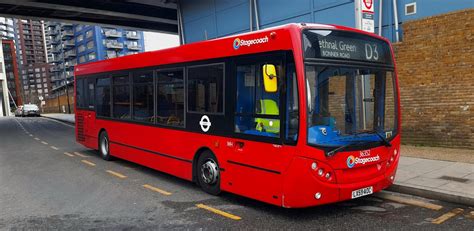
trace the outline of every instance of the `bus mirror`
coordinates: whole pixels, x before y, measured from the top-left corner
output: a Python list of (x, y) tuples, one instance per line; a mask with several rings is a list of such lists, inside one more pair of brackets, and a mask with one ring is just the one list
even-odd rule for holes
[(269, 93), (277, 92), (278, 88), (277, 82), (277, 78), (275, 65), (271, 64), (266, 64), (264, 65), (263, 66), (263, 73), (264, 87), (266, 92), (271, 92)]

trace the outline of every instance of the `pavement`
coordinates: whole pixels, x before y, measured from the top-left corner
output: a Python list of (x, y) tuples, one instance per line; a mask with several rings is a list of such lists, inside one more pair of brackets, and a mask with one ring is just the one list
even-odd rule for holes
[(71, 114), (55, 113), (50, 113), (48, 114), (41, 114), (41, 116), (47, 118), (56, 120), (72, 124), (76, 123), (75, 122), (75, 114)]
[[(401, 155), (396, 178), (394, 184), (389, 190), (396, 192), (406, 193), (419, 196), (456, 203), (469, 205), (474, 207), (474, 150), (459, 149), (436, 147), (426, 147), (402, 145), (401, 150)], [(73, 124), (75, 119), (73, 114), (45, 114), (41, 116)]]
[(391, 192), (384, 192), (343, 202), (303, 209), (286, 209), (270, 205), (229, 193), (213, 196), (205, 193), (193, 183), (138, 165), (118, 159), (111, 161), (103, 161), (95, 150), (90, 150), (75, 142), (74, 125), (40, 117), (24, 118), (2, 117), (0, 123), (0, 230), (75, 230), (98, 229), (102, 230), (159, 229), (203, 229), (207, 230), (224, 229), (276, 229), (309, 230), (319, 229), (332, 230), (471, 230), (474, 225), (474, 208), (464, 205)]

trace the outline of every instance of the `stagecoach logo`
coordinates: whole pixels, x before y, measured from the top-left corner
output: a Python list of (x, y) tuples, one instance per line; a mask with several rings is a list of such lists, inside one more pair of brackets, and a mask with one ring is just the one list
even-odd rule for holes
[(367, 163), (379, 161), (380, 159), (379, 155), (371, 157), (355, 157), (351, 155), (347, 158), (346, 163), (349, 168), (353, 168), (356, 164), (360, 164), (364, 165)]
[(233, 48), (236, 50), (240, 48), (241, 46), (245, 46), (249, 47), (253, 45), (259, 44), (263, 44), (268, 42), (269, 41), (268, 36), (265, 36), (265, 37), (254, 39), (249, 40), (245, 40), (238, 38), (236, 38), (233, 42)]
[(199, 124), (203, 132), (208, 132), (211, 126), (211, 123), (209, 117), (207, 115), (203, 115), (200, 120)]

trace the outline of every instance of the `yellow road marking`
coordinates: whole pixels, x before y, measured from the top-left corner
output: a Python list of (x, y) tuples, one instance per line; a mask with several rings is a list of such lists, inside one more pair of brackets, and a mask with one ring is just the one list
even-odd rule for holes
[(41, 140), (39, 138), (35, 137), (34, 139), (38, 141)]
[(225, 212), (221, 210), (210, 207), (203, 204), (196, 204), (197, 207), (200, 208), (204, 209), (217, 214), (234, 220), (241, 220), (241, 217)]
[(48, 145), (48, 143), (44, 141), (41, 141), (42, 144), (47, 145)]
[(74, 155), (70, 153), (66, 152), (64, 152), (64, 154), (70, 157), (74, 157)]
[(55, 150), (60, 150), (58, 148), (54, 146), (50, 146), (51, 148)]
[(110, 170), (105, 171), (108, 172), (110, 174), (122, 179), (126, 178), (128, 177), (124, 175), (117, 172)]
[(90, 157), (88, 156), (87, 156), (78, 152), (74, 152), (74, 154), (80, 157), (85, 158)]
[(153, 191), (160, 193), (164, 195), (167, 195), (168, 196), (173, 194), (171, 193), (158, 188), (152, 186), (147, 184), (146, 184), (142, 186)]
[(457, 209), (454, 209), (449, 212), (444, 214), (437, 218), (433, 220), (432, 221), (433, 224), (441, 224), (448, 220), (449, 219), (454, 217), (458, 215), (458, 214), (462, 214), (464, 210), (460, 208), (455, 208)]
[(398, 196), (383, 192), (379, 192), (379, 193), (374, 196), (376, 196), (380, 198), (389, 200), (405, 204), (407, 204), (421, 207), (434, 210), (439, 210), (443, 208), (443, 206), (438, 205), (426, 202), (420, 200), (416, 200), (408, 198), (406, 198)]
[(86, 160), (82, 160), (80, 161), (91, 166), (96, 166), (96, 164), (92, 162)]

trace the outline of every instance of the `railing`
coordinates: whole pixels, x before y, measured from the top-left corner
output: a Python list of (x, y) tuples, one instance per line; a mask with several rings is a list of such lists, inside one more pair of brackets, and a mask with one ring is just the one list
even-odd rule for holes
[(123, 43), (115, 42), (106, 42), (106, 44), (105, 44), (107, 48), (112, 49), (123, 49), (124, 46)]
[(137, 45), (127, 44), (127, 48), (130, 50), (141, 50), (141, 46), (139, 45)]
[(75, 44), (73, 40), (65, 40), (63, 43), (64, 45), (69, 46), (75, 46)]
[(137, 33), (127, 32), (126, 34), (126, 38), (131, 39), (140, 39), (140, 35)]
[(76, 55), (76, 51), (75, 50), (71, 50), (67, 52), (65, 52), (65, 58), (75, 57)]
[(105, 36), (108, 37), (122, 37), (122, 32), (117, 31), (113, 30), (108, 30), (110, 31), (105, 31)]

